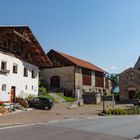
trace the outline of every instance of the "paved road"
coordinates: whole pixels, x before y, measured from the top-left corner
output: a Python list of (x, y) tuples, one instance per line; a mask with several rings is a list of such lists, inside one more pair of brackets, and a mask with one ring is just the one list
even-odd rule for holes
[(131, 138), (131, 139), (139, 135), (140, 135), (140, 116), (112, 116), (108, 117), (99, 117), (83, 120), (65, 121), (52, 123), (49, 125), (54, 126), (65, 128), (69, 128), (72, 129), (81, 130), (89, 132), (93, 132), (105, 134), (111, 135), (124, 137), (127, 138)]
[(79, 130), (72, 129), (68, 128), (62, 128), (54, 126), (49, 126), (41, 124), (35, 124), (37, 125), (25, 126), (12, 128), (8, 128), (4, 129), (1, 128), (0, 133), (0, 140), (128, 140), (130, 139), (126, 138), (115, 136), (104, 134), (94, 132), (90, 132)]
[(97, 117), (85, 119), (69, 120), (56, 121), (47, 123), (39, 123), (37, 124), (13, 127), (5, 128), (0, 128), (0, 139), (5, 140), (33, 140), (45, 140), (43, 139), (52, 140), (86, 140), (84, 139), (91, 140), (129, 140), (140, 134), (140, 116), (123, 116), (121, 117)]

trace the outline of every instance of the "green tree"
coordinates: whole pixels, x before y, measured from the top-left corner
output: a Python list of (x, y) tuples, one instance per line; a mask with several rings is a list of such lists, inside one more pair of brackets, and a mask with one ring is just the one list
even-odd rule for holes
[(107, 80), (108, 78), (112, 83), (112, 92), (115, 93), (119, 93), (119, 78), (118, 74), (108, 74), (107, 76)]

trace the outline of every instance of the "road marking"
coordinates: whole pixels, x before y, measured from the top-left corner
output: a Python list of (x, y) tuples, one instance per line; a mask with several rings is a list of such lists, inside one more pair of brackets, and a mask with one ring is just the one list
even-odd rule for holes
[(42, 124), (40, 123), (34, 123), (30, 124), (22, 124), (13, 126), (9, 126), (0, 128), (0, 130), (9, 129), (22, 127), (33, 126), (33, 125)]
[(54, 123), (59, 121), (57, 120), (53, 120), (48, 122), (46, 123)]
[[(100, 116), (86, 117), (74, 117), (76, 118), (72, 117), (74, 118), (65, 119), (55, 120), (43, 122), (39, 122), (27, 124), (22, 123), (20, 124), (5, 123), (4, 123), (0, 125), (0, 130), (8, 129), (15, 128), (24, 127), (36, 125), (41, 124), (39, 125), (43, 124), (47, 124), (48, 125), (52, 123), (64, 122), (71, 121), (80, 120), (84, 120), (89, 119), (87, 120), (98, 119), (108, 118), (106, 119), (115, 118), (113, 117), (117, 118), (115, 117), (120, 118), (131, 117), (140, 118), (140, 115), (125, 115), (123, 116)], [(3, 126), (5, 125), (14, 125), (12, 126)]]

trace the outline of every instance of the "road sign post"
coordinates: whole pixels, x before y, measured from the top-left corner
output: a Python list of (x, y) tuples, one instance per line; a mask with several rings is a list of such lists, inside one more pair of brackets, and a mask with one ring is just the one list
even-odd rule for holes
[(113, 92), (112, 95), (112, 107), (114, 111), (115, 103), (115, 97)]

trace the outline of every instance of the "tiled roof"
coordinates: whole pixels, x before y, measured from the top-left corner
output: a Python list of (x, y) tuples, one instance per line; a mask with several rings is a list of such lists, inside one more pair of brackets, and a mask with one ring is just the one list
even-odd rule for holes
[(75, 64), (75, 65), (85, 68), (90, 69), (96, 71), (103, 72), (107, 72), (105, 71), (97, 66), (96, 66), (93, 64), (84, 60), (82, 60), (78, 58), (71, 56), (67, 54), (62, 53), (62, 52), (57, 51), (53, 50), (56, 52), (67, 59), (68, 60)]

